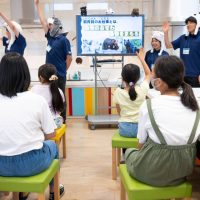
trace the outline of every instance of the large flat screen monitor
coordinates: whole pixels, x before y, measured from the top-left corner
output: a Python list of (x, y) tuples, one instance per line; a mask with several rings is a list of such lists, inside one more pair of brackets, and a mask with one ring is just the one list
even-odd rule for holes
[(138, 49), (142, 47), (144, 43), (144, 15), (137, 16), (125, 15), (98, 15), (80, 16), (76, 16), (77, 36), (77, 55), (81, 56), (82, 55), (91, 56), (120, 55), (134, 55)]

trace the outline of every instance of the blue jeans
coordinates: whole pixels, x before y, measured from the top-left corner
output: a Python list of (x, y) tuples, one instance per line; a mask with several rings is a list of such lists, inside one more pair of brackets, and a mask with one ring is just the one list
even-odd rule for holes
[(138, 125), (138, 123), (126, 122), (119, 122), (119, 134), (123, 137), (133, 138), (137, 137)]
[(11, 156), (0, 156), (0, 176), (17, 176), (19, 177), (32, 176), (40, 173), (48, 168), (54, 159), (58, 159), (58, 150), (56, 145), (54, 141), (53, 141), (48, 140), (43, 142), (43, 146), (41, 149), (35, 150), (30, 151), (19, 155)]

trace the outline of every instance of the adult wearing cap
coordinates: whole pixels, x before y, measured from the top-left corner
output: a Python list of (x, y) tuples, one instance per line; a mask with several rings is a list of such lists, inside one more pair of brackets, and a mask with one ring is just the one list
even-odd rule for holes
[(0, 39), (3, 41), (3, 46), (5, 46), (5, 53), (10, 52), (16, 52), (23, 56), (24, 52), (24, 51), (26, 47), (26, 40), (22, 34), (22, 29), (20, 25), (16, 22), (15, 21), (11, 21), (1, 12), (0, 11), (0, 15), (3, 19), (5, 21), (4, 26), (6, 29), (6, 38), (5, 36)]
[(189, 84), (193, 87), (200, 87), (200, 36), (199, 25), (196, 18), (192, 16), (189, 16), (185, 21), (185, 22), (187, 29), (187, 33), (182, 35), (178, 38), (170, 43), (168, 35), (169, 27), (169, 23), (166, 21), (163, 25), (165, 44), (167, 48), (180, 49), (180, 57), (183, 61), (185, 66), (185, 72), (184, 81)]
[[(47, 21), (45, 18), (39, 4), (39, 0), (34, 0), (36, 8), (38, 12), (39, 18), (42, 26), (45, 32), (45, 38), (46, 36), (48, 42), (46, 50), (46, 63), (48, 63), (53, 64), (56, 68), (57, 70), (58, 82), (59, 87), (63, 92), (65, 95), (66, 77), (67, 69), (69, 68), (72, 60), (71, 53), (71, 49), (69, 41), (66, 37), (66, 33), (63, 33), (63, 29), (61, 21), (57, 18), (49, 18)], [(63, 113), (62, 112), (62, 116), (64, 119), (64, 123), (66, 119), (66, 107)]]
[(170, 55), (163, 49), (165, 49), (164, 40), (164, 33), (159, 31), (153, 31), (152, 34), (152, 39), (151, 41), (152, 49), (146, 52), (145, 59), (146, 62), (150, 69), (151, 71), (152, 69), (152, 68), (156, 60), (159, 56), (166, 55)]

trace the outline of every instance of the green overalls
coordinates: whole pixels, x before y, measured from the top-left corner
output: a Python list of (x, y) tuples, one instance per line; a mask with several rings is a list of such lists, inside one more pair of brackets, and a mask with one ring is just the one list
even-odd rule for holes
[(151, 123), (156, 134), (159, 139), (161, 144), (156, 143), (149, 138), (142, 148), (139, 151), (135, 149), (128, 149), (125, 154), (127, 169), (129, 174), (133, 177), (140, 181), (148, 184), (154, 186), (168, 186), (177, 185), (185, 181), (186, 177), (192, 173), (194, 167), (194, 163), (196, 155), (196, 143), (192, 143), (196, 132), (199, 121), (200, 115), (199, 109), (197, 112), (195, 122), (191, 133), (188, 141), (186, 145), (175, 146), (169, 145), (166, 142), (156, 123), (152, 111), (150, 98), (147, 102), (147, 106), (150, 119)]

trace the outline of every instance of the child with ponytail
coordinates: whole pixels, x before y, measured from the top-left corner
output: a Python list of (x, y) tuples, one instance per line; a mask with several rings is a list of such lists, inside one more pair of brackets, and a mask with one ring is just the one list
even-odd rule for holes
[(140, 181), (150, 185), (159, 187), (177, 185), (185, 182), (187, 176), (188, 176), (193, 172), (196, 154), (196, 143), (199, 138), (200, 140), (200, 115), (199, 106), (192, 89), (184, 80), (185, 71), (183, 61), (179, 58), (175, 56), (163, 56), (158, 58), (152, 71), (152, 77), (151, 81), (152, 85), (156, 90), (160, 91), (161, 95), (148, 100), (141, 105), (139, 116), (139, 122), (137, 138), (139, 139), (138, 149), (127, 149), (125, 155), (125, 159), (129, 175)]
[(43, 96), (47, 101), (49, 106), (55, 122), (58, 128), (62, 125), (63, 121), (63, 119), (60, 115), (64, 108), (64, 102), (65, 100), (64, 95), (62, 91), (58, 86), (57, 80), (58, 80), (56, 68), (51, 64), (45, 64), (41, 66), (40, 67), (38, 71), (38, 77), (41, 83), (41, 84), (33, 86), (31, 90), (33, 92)]
[(139, 53), (137, 53), (137, 56), (142, 64), (144, 70), (145, 76), (144, 80), (143, 81), (140, 85), (137, 83), (140, 78), (140, 67), (134, 64), (127, 64), (123, 67), (121, 75), (122, 75), (122, 79), (125, 85), (125, 89), (118, 88), (116, 89), (114, 94), (113, 101), (116, 105), (118, 113), (120, 114), (119, 125), (119, 133), (121, 136), (128, 137), (136, 137), (137, 135), (138, 123), (138, 119), (139, 109), (141, 105), (144, 101), (146, 97), (149, 88), (150, 76), (150, 71), (144, 59), (144, 50), (140, 49)]

